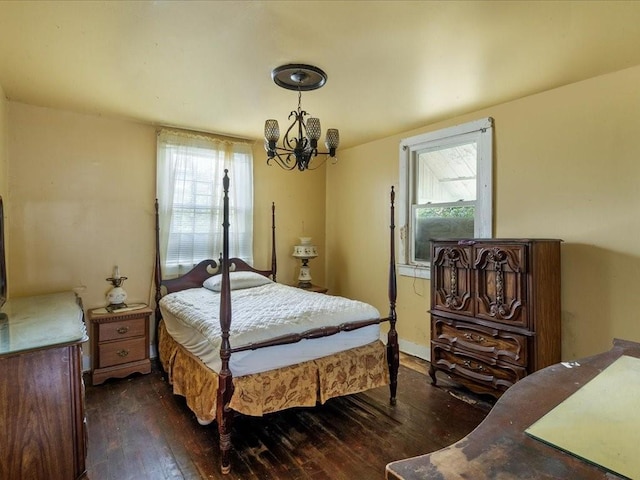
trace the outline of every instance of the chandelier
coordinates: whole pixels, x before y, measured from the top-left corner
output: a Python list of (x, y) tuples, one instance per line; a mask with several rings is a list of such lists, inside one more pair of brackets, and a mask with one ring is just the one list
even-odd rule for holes
[(267, 162), (269, 166), (273, 160), (284, 169), (291, 170), (297, 168), (301, 171), (316, 168), (322, 164), (310, 166), (312, 159), (319, 155), (336, 159), (336, 151), (339, 145), (339, 133), (337, 129), (328, 129), (326, 134), (325, 145), (329, 152), (318, 151), (318, 141), (321, 136), (320, 120), (315, 117), (309, 117), (305, 119), (309, 114), (301, 108), (301, 92), (318, 89), (326, 83), (327, 77), (324, 71), (316, 67), (302, 64), (288, 64), (275, 68), (272, 72), (272, 79), (279, 86), (286, 89), (298, 91), (298, 108), (290, 113), (288, 119), (293, 121), (287, 130), (282, 140), (281, 145), (277, 145), (280, 135), (280, 129), (277, 120), (273, 119), (266, 120), (264, 129), (265, 147), (268, 157)]

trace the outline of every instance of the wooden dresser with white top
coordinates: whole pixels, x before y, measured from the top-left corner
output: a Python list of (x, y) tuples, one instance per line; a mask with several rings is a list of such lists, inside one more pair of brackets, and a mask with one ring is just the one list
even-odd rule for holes
[(63, 480), (80, 478), (85, 474), (86, 432), (81, 361), (81, 344), (87, 340), (82, 308), (74, 292), (9, 299), (3, 306), (0, 323), (0, 479)]

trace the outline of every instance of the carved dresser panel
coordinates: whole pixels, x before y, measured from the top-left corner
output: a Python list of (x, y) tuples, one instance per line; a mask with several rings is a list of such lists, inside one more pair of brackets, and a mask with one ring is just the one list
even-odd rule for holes
[(505, 390), (528, 374), (560, 361), (561, 347), (560, 264), (560, 240), (540, 239), (471, 239), (467, 240), (436, 240), (431, 243), (431, 360), (430, 375), (435, 385), (437, 371), (444, 371), (455, 381), (478, 393), (486, 393), (499, 397)]

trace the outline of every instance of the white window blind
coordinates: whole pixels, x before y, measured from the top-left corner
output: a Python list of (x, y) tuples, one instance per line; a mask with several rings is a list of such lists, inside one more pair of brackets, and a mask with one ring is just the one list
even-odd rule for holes
[(223, 194), (222, 181), (225, 169), (229, 170), (230, 184), (229, 198), (230, 212), (230, 239), (229, 248), (230, 256), (239, 257), (251, 264), (253, 245), (253, 162), (251, 146), (247, 142), (229, 140), (207, 135), (181, 131), (163, 129), (158, 133), (157, 156), (157, 188), (160, 222), (160, 254), (163, 277), (168, 278), (185, 273), (202, 260), (217, 259), (222, 250)]

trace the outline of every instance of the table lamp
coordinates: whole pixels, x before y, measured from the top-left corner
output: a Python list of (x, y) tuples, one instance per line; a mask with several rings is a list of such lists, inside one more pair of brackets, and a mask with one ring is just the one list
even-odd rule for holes
[(300, 244), (294, 246), (293, 256), (300, 259), (302, 263), (298, 279), (298, 288), (311, 288), (312, 285), (311, 280), (310, 269), (308, 265), (308, 260), (318, 256), (317, 247), (311, 244), (311, 237), (299, 237), (300, 240)]

